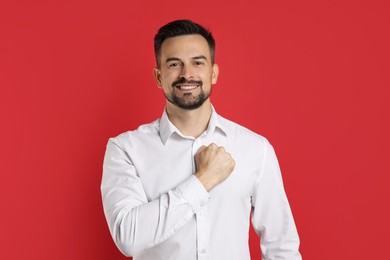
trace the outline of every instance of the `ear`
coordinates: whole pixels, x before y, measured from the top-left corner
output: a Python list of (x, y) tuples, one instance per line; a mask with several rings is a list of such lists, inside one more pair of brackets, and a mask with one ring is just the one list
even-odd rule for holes
[(153, 70), (153, 74), (156, 81), (158, 87), (161, 88), (162, 88), (161, 81), (161, 72), (158, 68), (154, 68)]
[(219, 73), (219, 66), (217, 64), (213, 64), (212, 69), (212, 79), (211, 83), (214, 84), (218, 83), (217, 82), (218, 77)]

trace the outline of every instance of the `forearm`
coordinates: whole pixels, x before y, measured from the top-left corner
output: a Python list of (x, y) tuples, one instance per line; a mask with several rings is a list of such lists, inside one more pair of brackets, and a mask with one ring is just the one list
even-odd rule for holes
[(130, 206), (132, 203), (129, 197), (127, 204), (125, 201), (121, 202), (116, 202), (108, 200), (104, 203), (105, 212), (112, 236), (116, 244), (123, 254), (128, 256), (132, 256), (145, 249), (155, 246), (174, 234), (181, 227), (190, 220), (194, 213), (193, 207), (182, 195), (178, 188), (161, 195), (158, 199), (135, 206)]

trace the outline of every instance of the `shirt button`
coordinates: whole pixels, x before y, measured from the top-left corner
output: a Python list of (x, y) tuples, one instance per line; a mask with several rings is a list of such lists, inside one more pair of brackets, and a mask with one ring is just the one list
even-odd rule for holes
[(206, 249), (202, 249), (201, 252), (203, 254), (204, 254), (208, 251)]

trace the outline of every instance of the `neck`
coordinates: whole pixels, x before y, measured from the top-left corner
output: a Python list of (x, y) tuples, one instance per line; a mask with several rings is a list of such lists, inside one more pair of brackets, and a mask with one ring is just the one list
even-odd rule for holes
[(197, 109), (191, 110), (185, 110), (178, 107), (172, 104), (167, 101), (167, 112), (169, 119), (172, 123), (176, 127), (186, 136), (191, 136), (195, 138), (199, 137), (207, 128), (211, 115), (212, 110), (211, 105), (209, 99), (204, 102), (202, 106)]

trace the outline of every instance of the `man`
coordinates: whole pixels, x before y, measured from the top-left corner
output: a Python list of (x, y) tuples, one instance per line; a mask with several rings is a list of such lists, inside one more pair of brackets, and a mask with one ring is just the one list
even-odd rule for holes
[(219, 70), (214, 61), (215, 44), (211, 33), (201, 26), (189, 20), (178, 20), (161, 27), (155, 37), (155, 52), (157, 64), (154, 74), (157, 85), (163, 90), (166, 100), (166, 107), (161, 118), (150, 124), (143, 125), (134, 131), (129, 131), (109, 140), (104, 161), (102, 184), (101, 188), (105, 214), (113, 239), (122, 253), (137, 260), (177, 259), (182, 260), (208, 259), (217, 260), (241, 260), (250, 259), (248, 236), (251, 213), (253, 227), (261, 238), (261, 248), (264, 260), (284, 259), (293, 260), (302, 259), (298, 250), (299, 240), (292, 215), (284, 190), (278, 163), (272, 147), (265, 138), (218, 115), (210, 102), (211, 86), (216, 83)]

